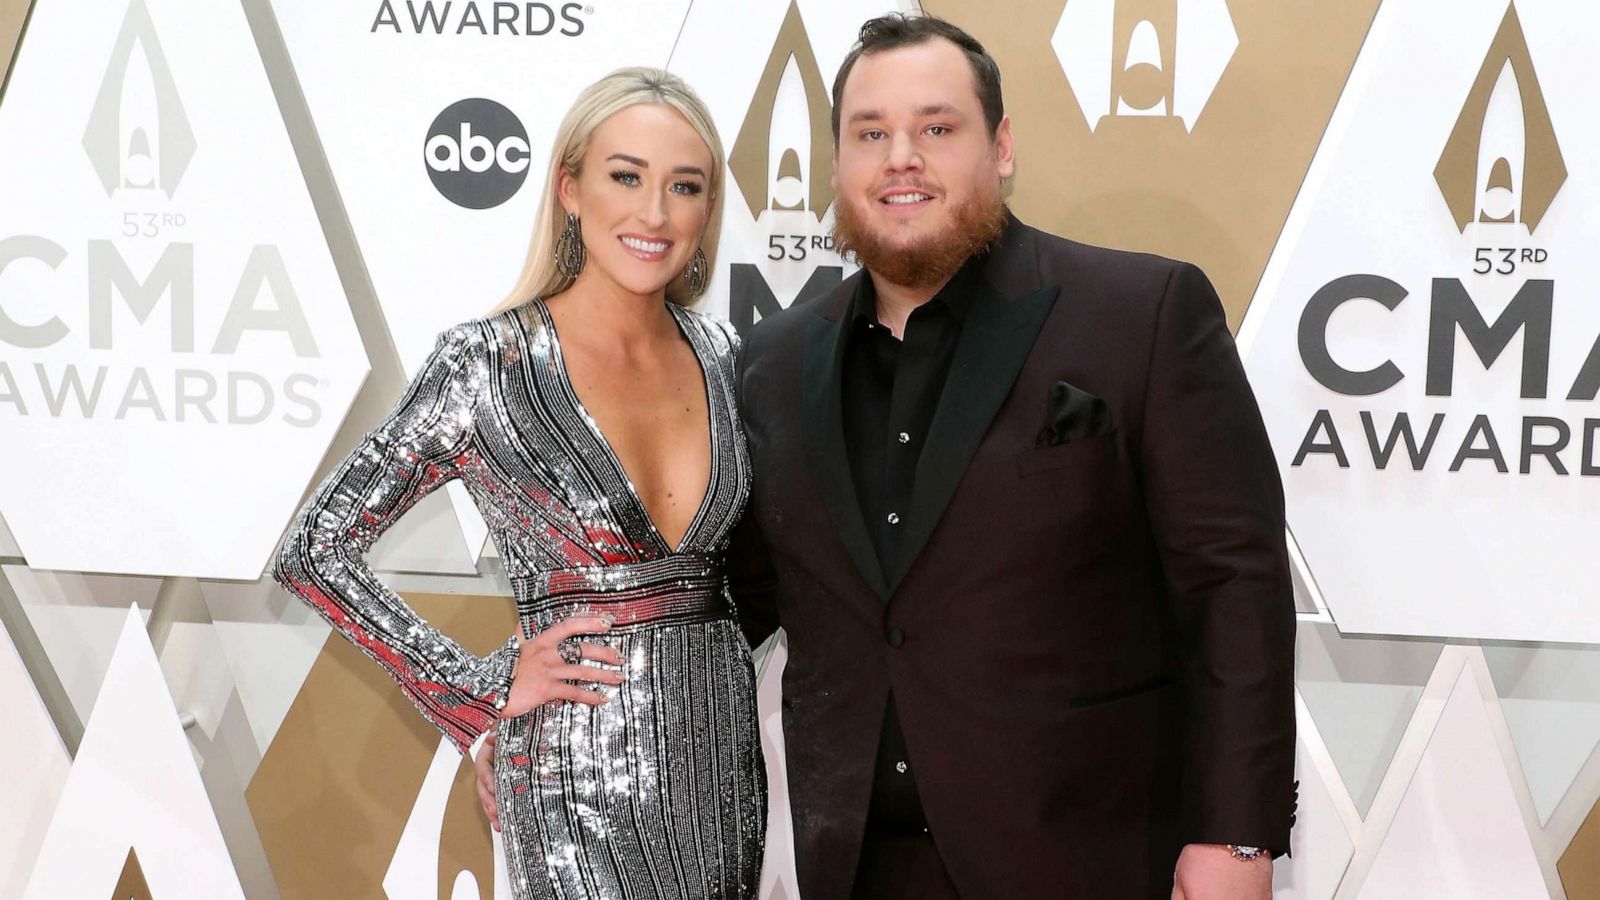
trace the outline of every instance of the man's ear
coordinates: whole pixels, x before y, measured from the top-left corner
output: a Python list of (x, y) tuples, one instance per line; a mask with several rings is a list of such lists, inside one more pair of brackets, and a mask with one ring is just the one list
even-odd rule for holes
[(1002, 180), (1011, 178), (1015, 171), (1014, 143), (1011, 128), (1009, 115), (1004, 115), (995, 131), (995, 147), (997, 162), (997, 173)]

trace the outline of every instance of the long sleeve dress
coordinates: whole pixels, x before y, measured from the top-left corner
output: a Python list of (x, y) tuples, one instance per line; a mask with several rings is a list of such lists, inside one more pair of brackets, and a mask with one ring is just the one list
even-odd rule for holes
[[(494, 769), (508, 867), (517, 899), (754, 898), (758, 887), (765, 829), (766, 789), (750, 653), (738, 627), (723, 565), (729, 536), (748, 498), (751, 468), (734, 403), (735, 332), (720, 320), (668, 305), (702, 367), (710, 415), (711, 463), (707, 493), (677, 548), (660, 536), (614, 452), (572, 388), (550, 312), (539, 299), (509, 311), (448, 329), (396, 408), (315, 490), (290, 527), (274, 566), (274, 577), (389, 671), (418, 709), (464, 753), (488, 729), (497, 729)], [(462, 480), (488, 524), (511, 581), (522, 635), (529, 638), (569, 614), (610, 613), (616, 624), (601, 640), (620, 650), (627, 679), (622, 686), (599, 685), (610, 701), (598, 707), (554, 701), (519, 717), (500, 719), (518, 652), (516, 638), (481, 658), (421, 619), (362, 559), (375, 540), (422, 497), (453, 479)]]

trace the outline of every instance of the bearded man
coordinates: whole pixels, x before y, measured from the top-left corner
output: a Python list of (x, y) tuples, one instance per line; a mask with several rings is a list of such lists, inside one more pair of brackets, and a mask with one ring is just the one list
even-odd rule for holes
[[(1086, 246), (1027, 227), (1007, 212), (1002, 187), (1014, 172), (1014, 144), (995, 62), (966, 32), (936, 18), (891, 16), (869, 21), (833, 84), (837, 245), (865, 268), (834, 290), (760, 322), (746, 338), (738, 394), (756, 474), (750, 509), (732, 548), (735, 600), (752, 647), (781, 625), (788, 635), (782, 718), (800, 890), (805, 900), (987, 898), (1266, 900), (1274, 854), (1287, 850), (1294, 805), (1293, 612), (1278, 469), (1214, 290), (1194, 265)], [(1042, 149), (1035, 165), (1074, 165)]]

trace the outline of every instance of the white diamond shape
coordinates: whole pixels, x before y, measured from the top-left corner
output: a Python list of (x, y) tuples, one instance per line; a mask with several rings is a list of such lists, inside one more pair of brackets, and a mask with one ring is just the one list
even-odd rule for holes
[[(1187, 130), (1192, 131), (1238, 46), (1238, 38), (1225, 0), (1185, 0), (1177, 5), (1174, 104), (1173, 115), (1183, 121)], [(1050, 42), (1091, 132), (1098, 128), (1103, 118), (1112, 115), (1111, 93), (1113, 50), (1113, 27), (1117, 0), (1069, 0)]]

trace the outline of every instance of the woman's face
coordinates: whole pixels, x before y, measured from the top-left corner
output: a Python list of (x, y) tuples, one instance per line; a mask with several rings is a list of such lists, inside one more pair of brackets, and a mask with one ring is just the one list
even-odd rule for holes
[(559, 193), (565, 210), (580, 217), (583, 241), (588, 255), (582, 278), (602, 278), (635, 295), (657, 295), (686, 267), (698, 247), (707, 223), (711, 203), (709, 179), (713, 161), (708, 146), (680, 113), (666, 104), (640, 103), (617, 112), (594, 129), (578, 176), (562, 172)]

